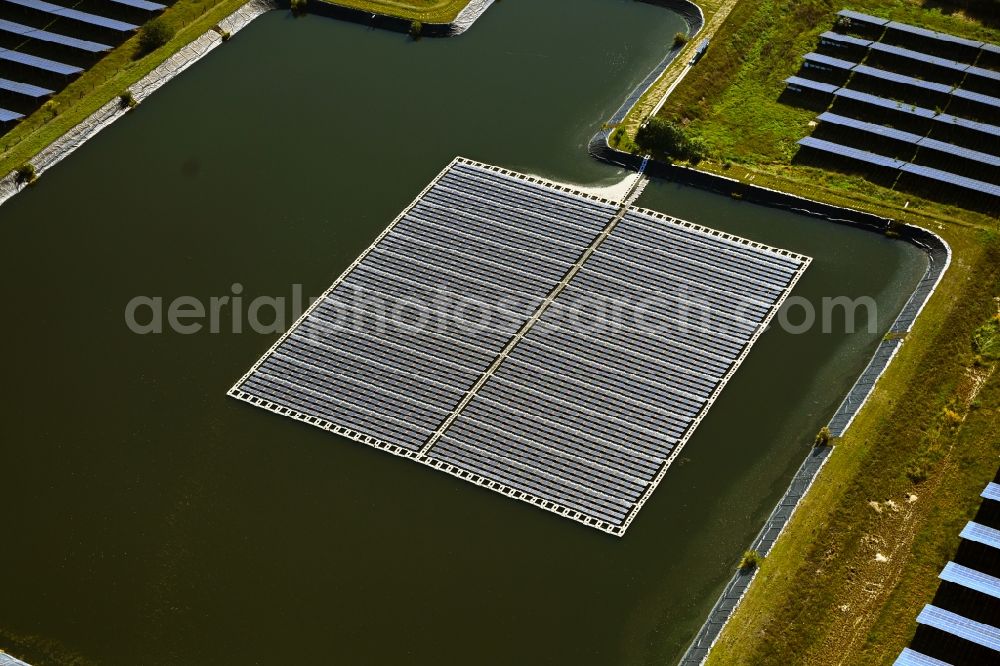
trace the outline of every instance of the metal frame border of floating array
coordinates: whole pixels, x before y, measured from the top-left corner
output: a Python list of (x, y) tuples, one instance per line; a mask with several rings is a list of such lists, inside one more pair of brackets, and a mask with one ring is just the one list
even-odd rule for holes
[(537, 185), (573, 194), (604, 203), (622, 204), (541, 179), (462, 157), (455, 157), (342, 273), (334, 282), (228, 391), (229, 396), (275, 413), (286, 416), (347, 438), (422, 464), (588, 526), (619, 537), (623, 536), (638, 513), (651, 496), (672, 464), (762, 333), (767, 330), (772, 320), (812, 261), (811, 257), (763, 244), (675, 218), (647, 209), (630, 207), (628, 211), (651, 216), (683, 227), (798, 260), (801, 265), (742, 350), (684, 433), (621, 525), (616, 525), (560, 505), (556, 502), (514, 488), (442, 461), (431, 459), (417, 451), (411, 451), (319, 417), (310, 415), (244, 392), (239, 388), (309, 316), (351, 273), (393, 229), (456, 164), (465, 164), (487, 169)]

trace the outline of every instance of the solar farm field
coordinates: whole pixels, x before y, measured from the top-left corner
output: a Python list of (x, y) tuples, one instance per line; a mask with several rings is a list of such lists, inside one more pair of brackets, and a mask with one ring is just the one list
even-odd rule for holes
[(6, 132), (102, 59), (116, 47), (134, 35), (142, 25), (166, 9), (168, 5), (148, 0), (107, 0), (103, 2), (66, 3), (60, 4), (43, 0), (3, 0), (0, 4), (0, 131)]
[(1000, 65), (1000, 46), (977, 40), (971, 40), (849, 10), (840, 11), (835, 30), (822, 33), (816, 51), (805, 54), (800, 72), (788, 79), (783, 101), (819, 111), (818, 126), (811, 136), (801, 139), (796, 161), (861, 173), (885, 186), (987, 212), (1000, 211)]
[(810, 263), (808, 258), (458, 157), (229, 392), (233, 397), (426, 465), (617, 536), (622, 536)]

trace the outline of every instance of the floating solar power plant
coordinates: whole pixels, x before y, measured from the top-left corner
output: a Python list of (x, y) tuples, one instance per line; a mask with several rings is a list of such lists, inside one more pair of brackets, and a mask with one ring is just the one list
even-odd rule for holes
[(792, 76), (785, 79), (788, 88), (798, 92), (807, 91), (812, 91), (830, 94), (834, 94), (839, 90), (838, 86), (820, 82), (796, 76)]
[(798, 144), (809, 148), (873, 165), (891, 169), (899, 169), (903, 167), (905, 162), (859, 149), (812, 137), (803, 137)]
[(12, 111), (5, 109), (0, 108), (0, 122), (10, 122), (24, 118), (23, 114)]
[(148, 0), (110, 0), (111, 2), (131, 7), (148, 11), (159, 11), (165, 9), (165, 5), (155, 2), (151, 2)]
[(1000, 186), (980, 180), (969, 178), (942, 170), (910, 163), (906, 163), (899, 167), (902, 171), (947, 184), (996, 197), (1000, 197)]
[(10, 21), (0, 19), (0, 31), (15, 34), (33, 39), (67, 46), (92, 53), (111, 51), (111, 46), (90, 41), (78, 39), (58, 34)]
[[(395, 453), (417, 453), (527, 318), (525, 313), (507, 313), (473, 334), (451, 319), (452, 310), (468, 301), (483, 305), (515, 300), (530, 314), (555, 286), (614, 213), (613, 205), (540, 186), (476, 165), (458, 161), (448, 168), (335, 285), (318, 301), (316, 306), (255, 368), (239, 386), (240, 392), (324, 421), (342, 434), (361, 433)], [(406, 321), (392, 321), (390, 311), (419, 306), (440, 325), (421, 327)], [(349, 316), (349, 325), (337, 325)]]
[(827, 71), (831, 71), (836, 69), (845, 70), (851, 70), (857, 63), (850, 61), (815, 53), (809, 53), (803, 56), (806, 68), (815, 68)]
[(30, 97), (35, 98), (45, 97), (54, 93), (54, 91), (34, 85), (13, 81), (6, 79), (0, 78), (0, 90), (10, 91)]
[(8, 2), (49, 14), (63, 18), (69, 19), (95, 26), (106, 28), (119, 32), (130, 32), (136, 30), (140, 26), (68, 8), (41, 0), (6, 0)]
[[(649, 211), (631, 210), (589, 257), (562, 292), (426, 453), (430, 458), (500, 481), (515, 489), (556, 504), (565, 513), (612, 533), (624, 532), (763, 329), (804, 268), (804, 258), (696, 227)], [(606, 304), (635, 304), (615, 322), (607, 321)]]
[(0, 49), (0, 60), (13, 62), (38, 69), (64, 75), (73, 75), (82, 72), (82, 68), (61, 63), (51, 60), (7, 49)]
[(1000, 651), (1000, 629), (991, 625), (971, 620), (953, 612), (927, 604), (917, 618), (917, 623), (933, 627), (944, 632), (964, 639), (990, 649)]
[[(809, 263), (809, 259), (503, 170), (457, 157), (231, 390), (229, 395), (424, 464), (615, 535), (623, 533)], [(589, 335), (568, 320), (582, 301), (596, 297), (645, 303), (647, 320), (665, 327), (647, 330), (626, 321), (603, 336)], [(477, 324), (456, 316), (455, 304), (474, 302), (495, 316)], [(713, 317), (685, 325), (680, 316), (698, 306)], [(421, 317), (399, 316), (418, 302)]]

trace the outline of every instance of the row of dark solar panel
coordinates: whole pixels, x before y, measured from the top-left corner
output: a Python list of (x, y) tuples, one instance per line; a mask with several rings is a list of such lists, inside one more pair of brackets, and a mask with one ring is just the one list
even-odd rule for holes
[[(322, 303), (292, 331), (292, 335), (299, 335), (331, 346), (342, 345), (358, 347), (386, 358), (398, 358), (401, 366), (405, 368), (414, 363), (432, 380), (448, 384), (465, 385), (471, 379), (478, 377), (479, 369), (477, 363), (488, 357), (492, 352), (483, 349), (468, 341), (456, 338), (439, 329), (406, 328), (400, 327), (392, 328), (366, 311), (341, 309), (349, 317), (355, 317), (357, 321), (346, 321), (331, 316), (322, 309)], [(446, 356), (446, 353), (467, 352), (453, 358)], [(366, 327), (357, 322), (368, 322)]]
[(615, 241), (639, 248), (649, 248), (662, 255), (681, 256), (700, 265), (718, 265), (720, 272), (738, 275), (746, 274), (748, 281), (755, 284), (782, 287), (787, 284), (794, 272), (786, 268), (773, 267), (751, 255), (726, 255), (715, 249), (702, 248), (653, 229), (646, 228), (634, 223), (632, 219), (625, 219), (616, 230), (614, 236)]
[[(548, 358), (532, 358), (526, 354), (517, 354), (504, 361), (512, 366), (506, 377), (512, 381), (518, 381), (518, 377), (527, 377), (534, 373), (549, 382), (561, 386), (554, 396), (576, 401), (598, 412), (608, 402), (618, 403), (626, 410), (636, 409), (649, 411), (668, 418), (693, 419), (700, 410), (700, 404), (693, 407), (690, 400), (660, 391), (630, 386), (626, 392), (609, 380), (599, 384), (594, 383), (594, 377), (604, 375), (595, 371), (587, 372), (587, 368), (576, 366), (572, 374)], [(685, 432), (683, 428), (674, 436), (679, 436)]]
[(375, 412), (347, 402), (336, 396), (323, 395), (283, 379), (255, 371), (240, 387), (244, 392), (306, 415), (322, 418), (341, 427), (354, 430), (384, 442), (393, 444), (412, 451), (419, 451), (426, 438), (425, 433), (419, 433), (409, 424), (388, 414)]
[[(477, 169), (461, 169), (457, 173), (449, 174), (442, 179), (442, 184), (449, 187), (454, 182), (460, 182), (464, 191), (507, 208), (515, 207), (516, 210), (543, 211), (547, 214), (564, 218), (586, 232), (595, 232), (603, 228), (604, 222), (616, 211), (612, 205), (525, 182), (519, 179)], [(516, 208), (517, 204), (524, 205), (523, 209)]]
[[(478, 394), (528, 413), (536, 413), (564, 426), (568, 429), (605, 433), (613, 432), (616, 440), (627, 442), (629, 446), (649, 456), (665, 458), (676, 443), (676, 439), (659, 430), (651, 430), (638, 423), (621, 418), (615, 414), (600, 412), (548, 395), (543, 389), (520, 384), (507, 380), (499, 370), (479, 390)], [(462, 418), (461, 413), (455, 421)]]
[(512, 267), (510, 273), (506, 274), (504, 265), (493, 261), (488, 257), (467, 255), (457, 249), (441, 247), (418, 239), (406, 238), (397, 238), (393, 233), (381, 240), (377, 247), (378, 252), (392, 252), (430, 264), (444, 263), (453, 270), (460, 272), (467, 271), (476, 276), (481, 276), (499, 285), (508, 280), (513, 287), (527, 293), (548, 292), (543, 286), (551, 287), (551, 283), (547, 283), (538, 277)]
[(61, 18), (65, 18), (87, 24), (109, 29), (118, 32), (129, 32), (138, 29), (137, 25), (104, 17), (89, 13), (76, 10), (40, 0), (5, 0), (8, 2)]
[(383, 250), (372, 252), (380, 259), (357, 267), (355, 270), (364, 274), (399, 275), (411, 280), (421, 280), (457, 294), (468, 300), (478, 300), (482, 303), (491, 304), (499, 310), (503, 310), (504, 297), (509, 297), (524, 311), (534, 311), (543, 299), (542, 295), (517, 290), (508, 285), (499, 285), (482, 275), (474, 276), (466, 272), (459, 272), (450, 268), (418, 262), (413, 258)]
[(412, 349), (398, 340), (361, 331), (340, 329), (333, 330), (322, 326), (322, 321), (318, 319), (314, 322), (310, 319), (295, 329), (276, 351), (287, 349), (308, 349), (328, 355), (349, 354), (379, 360), (394, 354), (395, 362), (393, 367), (402, 372), (421, 377), (427, 383), (439, 386), (460, 387), (472, 385), (477, 377), (476, 369), (457, 363), (453, 360), (435, 355), (439, 348)]
[[(757, 300), (744, 297), (708, 284), (703, 291), (698, 291), (699, 284), (696, 278), (682, 271), (675, 271), (671, 274), (663, 271), (649, 277), (649, 282), (632, 289), (628, 279), (613, 259), (606, 256), (592, 256), (574, 281), (580, 280), (580, 284), (593, 284), (597, 282), (616, 293), (632, 294), (629, 302), (635, 301), (640, 305), (652, 300), (676, 303), (679, 308), (692, 312), (693, 316), (708, 311), (712, 313), (712, 318), (723, 331), (739, 336), (756, 326), (756, 322), (768, 311), (769, 306)], [(734, 302), (741, 307), (733, 308)], [(626, 289), (622, 293), (617, 289)]]
[(580, 288), (612, 301), (612, 306), (617, 306), (616, 315), (620, 317), (645, 322), (652, 316), (655, 321), (662, 323), (663, 316), (649, 311), (652, 306), (667, 308), (676, 315), (668, 320), (674, 324), (670, 328), (684, 330), (688, 328), (707, 331), (715, 335), (735, 340), (748, 338), (769, 309), (755, 302), (746, 314), (733, 306), (733, 301), (727, 304), (718, 300), (707, 300), (704, 295), (693, 292), (685, 293), (679, 288), (674, 291), (658, 290), (655, 284), (645, 286), (641, 289), (631, 289), (621, 272), (610, 273), (606, 265), (603, 271), (594, 267), (581, 270), (574, 279), (571, 288)]
[(54, 92), (50, 89), (0, 78), (0, 90), (13, 92), (35, 98), (48, 96)]
[(626, 215), (626, 219), (632, 224), (659, 235), (676, 237), (690, 243), (692, 247), (698, 246), (707, 247), (718, 251), (727, 256), (732, 255), (750, 257), (766, 265), (774, 265), (794, 274), (802, 264), (799, 259), (764, 248), (754, 246), (729, 238), (713, 234), (706, 230), (693, 228), (680, 223), (665, 222), (659, 217), (647, 211), (633, 210)]
[(507, 363), (524, 364), (530, 368), (545, 369), (539, 371), (555, 373), (578, 385), (592, 382), (595, 376), (603, 377), (603, 384), (595, 386), (595, 390), (618, 399), (643, 402), (654, 408), (659, 405), (674, 411), (697, 415), (706, 402), (703, 396), (695, 397), (691, 392), (691, 388), (682, 383), (667, 384), (651, 382), (647, 379), (622, 375), (591, 363), (582, 363), (577, 359), (568, 358), (561, 354), (552, 353), (548, 348), (538, 345), (525, 344), (519, 353), (508, 358)]
[[(634, 390), (645, 395), (656, 395), (699, 410), (704, 407), (705, 397), (711, 393), (717, 382), (709, 379), (704, 375), (690, 373), (679, 367), (668, 373), (665, 369), (645, 366), (641, 358), (631, 357), (618, 350), (619, 357), (609, 359), (598, 342), (589, 346), (580, 342), (592, 339), (592, 336), (572, 336), (564, 331), (557, 334), (526, 336), (521, 343), (523, 358), (537, 366), (544, 360), (550, 361), (552, 368), (570, 377), (583, 378), (585, 373), (596, 373), (607, 378), (607, 388), (621, 392)], [(642, 368), (644, 372), (640, 373), (632, 368), (630, 362)]]
[(376, 383), (378, 376), (364, 377), (345, 375), (328, 375), (314, 368), (297, 367), (284, 361), (280, 356), (273, 354), (258, 368), (258, 373), (280, 378), (323, 396), (335, 396), (352, 405), (356, 405), (375, 412), (391, 414), (410, 425), (414, 430), (425, 433), (433, 432), (447, 414), (447, 409), (426, 404), (409, 397), (391, 392)]
[(575, 252), (580, 243), (571, 239), (563, 238), (558, 223), (549, 223), (545, 217), (540, 224), (533, 220), (529, 226), (515, 220), (499, 219), (490, 208), (487, 212), (472, 210), (467, 200), (463, 200), (442, 189), (429, 192), (409, 213), (424, 216), (432, 214), (443, 215), (447, 222), (456, 226), (486, 228), (506, 237), (523, 238), (534, 242), (551, 243), (551, 248), (554, 258), (562, 258), (566, 253)]
[(817, 118), (820, 122), (851, 128), (874, 136), (887, 138), (906, 143), (913, 144), (917, 147), (953, 157), (957, 157), (984, 165), (995, 167), (1000, 167), (1000, 156), (993, 155), (913, 133), (828, 112), (824, 112)]
[[(371, 279), (403, 283), (413, 288), (427, 292), (427, 298), (433, 299), (439, 306), (451, 310), (444, 315), (449, 319), (460, 313), (464, 315), (457, 323), (471, 329), (478, 327), (472, 316), (486, 314), (522, 322), (535, 310), (543, 299), (539, 296), (507, 301), (502, 298), (510, 296), (509, 290), (499, 291), (496, 286), (481, 279), (445, 273), (443, 277), (435, 278), (433, 268), (417, 265), (407, 273), (394, 272), (373, 264), (357, 268), (348, 281), (349, 286), (356, 285), (350, 280), (359, 276), (367, 276)], [(435, 313), (425, 309), (423, 301), (418, 300), (410, 304), (415, 309), (423, 310), (428, 315)], [(491, 319), (478, 326), (493, 326), (498, 322)], [(448, 323), (440, 319), (434, 323)]]
[(651, 354), (641, 349), (624, 349), (607, 340), (605, 336), (593, 336), (583, 332), (557, 328), (541, 320), (522, 341), (519, 346), (539, 345), (552, 355), (558, 349), (565, 349), (568, 353), (591, 361), (592, 365), (606, 368), (630, 379), (639, 378), (680, 391), (686, 391), (695, 398), (711, 393), (722, 376), (711, 372), (706, 368), (688, 366), (659, 354)]
[(762, 284), (750, 278), (743, 282), (739, 273), (703, 261), (699, 261), (679, 252), (672, 252), (649, 246), (629, 242), (625, 236), (619, 237), (614, 233), (595, 253), (637, 268), (642, 271), (650, 271), (653, 276), (666, 275), (668, 284), (679, 274), (694, 282), (693, 286), (696, 290), (699, 285), (709, 285), (713, 289), (729, 292), (749, 301), (770, 302), (782, 289), (776, 285)]
[(530, 191), (524, 191), (501, 180), (497, 185), (471, 177), (460, 177), (448, 175), (438, 183), (442, 193), (449, 193), (472, 205), (476, 209), (482, 211), (492, 211), (492, 217), (503, 220), (506, 214), (531, 219), (551, 219), (559, 226), (567, 228), (565, 233), (574, 235), (593, 236), (614, 213), (594, 206), (574, 207), (568, 202), (533, 199)]
[(387, 392), (411, 397), (423, 403), (434, 405), (438, 404), (457, 403), (463, 392), (452, 384), (444, 384), (429, 379), (421, 374), (419, 368), (405, 368), (401, 362), (389, 367), (375, 357), (368, 356), (365, 348), (348, 348), (320, 345), (306, 338), (291, 336), (272, 354), (272, 358), (283, 359), (290, 363), (306, 363), (317, 371), (336, 375), (340, 373), (352, 373), (370, 383), (379, 383)]
[(949, 185), (995, 197), (1000, 197), (1000, 186), (987, 182), (966, 177), (938, 169), (900, 161), (851, 147), (810, 137), (805, 137), (798, 142), (802, 145), (814, 149), (867, 163), (894, 169)]
[(111, 50), (112, 46), (66, 36), (8, 20), (0, 20), (0, 32), (5, 32), (41, 41), (63, 45), (90, 53), (98, 53)]
[(534, 200), (556, 202), (573, 210), (580, 209), (590, 212), (594, 217), (593, 221), (599, 229), (603, 227), (600, 221), (606, 213), (614, 214), (616, 206), (611, 203), (592, 199), (578, 194), (557, 189), (547, 186), (529, 182), (516, 176), (499, 173), (492, 170), (466, 164), (457, 163), (453, 172), (457, 174), (462, 174), (481, 183), (489, 183), (508, 191), (516, 191), (529, 194)]
[[(684, 430), (677, 432), (671, 424), (673, 420), (669, 414), (653, 413), (635, 417), (642, 412), (633, 405), (607, 402), (597, 398), (589, 389), (580, 390), (555, 377), (539, 374), (532, 374), (521, 365), (504, 363), (492, 376), (483, 390), (497, 399), (508, 393), (526, 398), (533, 396), (540, 398), (545, 405), (558, 405), (569, 409), (564, 413), (574, 415), (576, 419), (596, 419), (597, 424), (606, 419), (623, 426), (636, 433), (656, 433), (661, 437), (673, 441), (677, 440)], [(499, 388), (503, 386), (503, 393), (495, 393)]]
[(563, 424), (553, 422), (544, 415), (535, 412), (527, 413), (516, 409), (507, 404), (482, 395), (477, 395), (463, 411), (464, 418), (474, 422), (489, 423), (494, 431), (507, 432), (512, 436), (527, 440), (537, 441), (546, 446), (565, 451), (570, 454), (583, 457), (610, 469), (615, 469), (639, 479), (653, 478), (662, 464), (663, 459), (639, 452), (618, 442), (614, 438), (598, 437), (592, 432), (572, 429)]
[[(689, 362), (701, 362), (714, 371), (724, 371), (729, 365), (727, 358), (739, 354), (742, 344), (729, 340), (713, 340), (711, 335), (685, 324), (683, 313), (664, 311), (659, 308), (649, 308), (653, 311), (645, 313), (645, 321), (638, 323), (626, 320), (599, 324), (595, 333), (606, 337), (621, 336), (631, 340), (647, 342), (653, 348), (660, 346), (670, 357)], [(568, 307), (561, 298), (551, 306), (551, 317), (556, 317), (560, 322), (565, 321), (563, 310)], [(680, 323), (667, 327), (661, 320), (672, 316)], [(589, 334), (595, 328), (588, 323), (581, 327)], [(579, 294), (581, 290), (577, 289), (575, 293)], [(564, 292), (565, 298), (570, 295)]]
[(521, 363), (509, 362), (502, 365), (492, 376), (519, 388), (544, 394), (547, 399), (572, 405), (577, 409), (582, 409), (598, 415), (611, 417), (649, 430), (661, 432), (677, 440), (683, 435), (687, 423), (694, 418), (690, 413), (678, 413), (667, 410), (660, 406), (653, 406), (630, 399), (612, 399), (600, 389), (601, 376), (596, 373), (591, 378), (591, 385), (582, 385), (568, 381), (562, 377)]
[(484, 326), (479, 319), (469, 319), (461, 312), (452, 307), (452, 303), (438, 302), (433, 286), (416, 287), (393, 277), (369, 276), (353, 273), (342, 284), (343, 289), (356, 289), (354, 296), (368, 302), (375, 298), (388, 314), (388, 322), (391, 327), (420, 328), (431, 326), (441, 326), (450, 331), (461, 332), (474, 332), (480, 345), (490, 348), (501, 349), (519, 327), (519, 323), (505, 313), (490, 311), (490, 319)]
[(470, 443), (479, 448), (557, 479), (581, 486), (587, 494), (604, 505), (617, 504), (629, 509), (645, 491), (645, 483), (625, 476), (563, 452), (545, 447), (539, 443), (512, 437), (506, 432), (496, 433), (485, 423), (467, 419), (448, 431), (448, 438), (454, 442)]
[(485, 199), (472, 197), (453, 190), (442, 188), (428, 193), (412, 211), (423, 216), (429, 209), (448, 215), (454, 210), (493, 225), (510, 227), (527, 233), (532, 232), (551, 237), (559, 247), (568, 249), (587, 245), (593, 237), (593, 233), (568, 224), (565, 215), (549, 214), (539, 210), (512, 211)]
[(30, 67), (62, 75), (71, 75), (79, 73), (84, 70), (80, 67), (68, 65), (44, 58), (8, 49), (0, 49), (0, 60), (13, 62)]
[(580, 486), (551, 478), (524, 466), (515, 464), (469, 444), (455, 441), (445, 436), (435, 448), (433, 458), (455, 465), (465, 470), (473, 472), (513, 488), (544, 498), (557, 498), (552, 501), (564, 506), (572, 503), (581, 507), (580, 511), (589, 516), (615, 524), (621, 524), (629, 510), (614, 504), (608, 505)]
[(536, 233), (528, 234), (523, 230), (509, 225), (470, 216), (463, 211), (423, 206), (410, 211), (405, 219), (416, 223), (419, 227), (443, 230), (463, 238), (475, 238), (504, 247), (519, 250), (536, 257), (541, 256), (550, 262), (561, 262), (565, 267), (575, 262), (578, 251), (578, 247), (558, 244), (555, 239), (547, 239)]
[(448, 174), (439, 183), (440, 187), (460, 193), (463, 198), (477, 199), (482, 202), (498, 206), (498, 213), (504, 210), (513, 211), (520, 215), (528, 214), (538, 217), (554, 217), (561, 223), (574, 226), (585, 233), (594, 233), (602, 227), (601, 221), (613, 215), (613, 210), (605, 210), (596, 205), (582, 205), (560, 198), (534, 196), (534, 191), (525, 187), (517, 180), (499, 178), (491, 181), (474, 173)]
[(677, 228), (667, 224), (662, 224), (659, 229), (642, 223), (642, 218), (635, 216), (627, 216), (623, 222), (616, 227), (614, 239), (638, 246), (647, 246), (653, 248), (658, 252), (664, 253), (668, 250), (684, 255), (705, 264), (720, 264), (720, 270), (745, 275), (745, 279), (757, 284), (773, 286), (783, 289), (795, 274), (795, 270), (790, 265), (780, 266), (766, 261), (766, 256), (761, 251), (734, 252), (730, 253), (723, 251), (725, 244), (721, 242), (710, 248), (700, 246), (687, 239), (695, 234), (685, 235), (674, 233)]
[(375, 336), (380, 336), (406, 347), (418, 350), (427, 350), (433, 355), (451, 359), (464, 367), (479, 368), (497, 352), (486, 350), (470, 341), (457, 339), (446, 331), (442, 331), (435, 327), (414, 327), (400, 326), (388, 316), (366, 309), (362, 309), (327, 298), (311, 313), (310, 318), (316, 318), (317, 334), (322, 334), (324, 329), (331, 337), (336, 332), (328, 330), (341, 323), (345, 312), (355, 319), (348, 326), (352, 334), (357, 330)]
[(456, 227), (437, 227), (421, 223), (415, 219), (406, 217), (397, 224), (393, 237), (405, 242), (426, 242), (471, 257), (489, 257), (491, 262), (518, 267), (517, 272), (536, 276), (554, 284), (565, 274), (572, 262), (557, 262), (541, 253), (542, 248), (531, 251), (498, 243), (494, 240), (486, 237), (464, 234)]

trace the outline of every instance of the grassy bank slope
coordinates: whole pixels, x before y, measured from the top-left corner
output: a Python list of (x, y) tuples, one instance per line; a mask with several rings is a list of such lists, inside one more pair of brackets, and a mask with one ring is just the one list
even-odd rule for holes
[[(957, 546), (959, 529), (978, 504), (978, 493), (1000, 465), (1000, 372), (992, 371), (996, 362), (975, 353), (973, 333), (998, 313), (994, 297), (1000, 294), (1000, 237), (996, 218), (889, 190), (855, 176), (791, 164), (798, 139), (809, 134), (816, 113), (778, 103), (785, 78), (800, 69), (801, 55), (813, 49), (819, 33), (830, 28), (836, 10), (847, 7), (964, 36), (1000, 42), (1000, 30), (942, 4), (910, 0), (739, 0), (714, 36), (710, 50), (668, 100), (659, 116), (684, 126), (707, 145), (709, 155), (698, 168), (807, 197), (921, 225), (943, 235), (955, 251), (952, 266), (869, 403), (856, 420), (762, 568), (746, 598), (711, 654), (710, 664), (890, 663), (913, 634), (915, 614), (933, 596), (938, 573)], [(628, 120), (621, 147), (630, 148), (639, 117)]]
[(995, 363), (974, 353), (973, 333), (998, 312), (992, 295), (1000, 293), (1000, 241), (990, 232), (956, 229), (945, 232), (958, 257), (871, 400), (843, 438), (807, 498), (762, 567), (758, 577), (711, 654), (710, 664), (890, 664), (913, 635), (916, 613), (932, 598), (939, 572), (958, 546), (958, 531), (979, 505), (978, 494), (1000, 466), (1000, 374), (994, 371)]
[[(799, 71), (802, 55), (814, 49), (820, 33), (830, 28), (837, 10), (847, 7), (964, 36), (1000, 43), (1000, 23), (986, 24), (937, 2), (932, 10), (924, 0), (739, 0), (714, 36), (709, 51), (667, 101), (658, 116), (685, 126), (691, 136), (703, 139), (709, 153), (699, 168), (758, 184), (929, 226), (938, 221), (994, 225), (996, 220), (946, 204), (924, 200), (915, 195), (887, 189), (858, 176), (791, 164), (798, 140), (811, 133), (815, 112), (777, 102), (787, 77)], [(653, 100), (625, 122), (630, 134), (619, 145), (628, 151), (643, 110), (648, 112)]]
[(368, 12), (431, 23), (450, 23), (465, 6), (469, 4), (469, 0), (322, 0), (331, 4), (362, 10)]
[(134, 36), (110, 53), (0, 139), (0, 175), (5, 175), (31, 159), (43, 149), (142, 78), (158, 65), (239, 8), (247, 0), (178, 0), (162, 14), (177, 30), (174, 37), (164, 46), (141, 58), (135, 58), (138, 48), (138, 37)]

